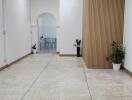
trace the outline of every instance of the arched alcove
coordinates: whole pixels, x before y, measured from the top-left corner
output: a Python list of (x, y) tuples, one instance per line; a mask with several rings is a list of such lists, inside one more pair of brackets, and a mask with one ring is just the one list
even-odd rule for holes
[(38, 18), (38, 36), (39, 40), (38, 38), (39, 42), (39, 52), (42, 53), (52, 53), (56, 52), (56, 32), (57, 34), (56, 29), (56, 22), (57, 24), (56, 19), (57, 18), (53, 17), (55, 16), (49, 13), (45, 13), (41, 14)]

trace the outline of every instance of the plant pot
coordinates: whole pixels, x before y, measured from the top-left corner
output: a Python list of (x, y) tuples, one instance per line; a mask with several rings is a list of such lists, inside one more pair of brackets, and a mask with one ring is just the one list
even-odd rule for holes
[(77, 57), (78, 57), (82, 56), (80, 54), (80, 47), (77, 47)]
[(36, 54), (37, 52), (37, 50), (35, 49), (33, 49), (33, 54)]
[(121, 64), (114, 64), (113, 62), (113, 70), (117, 72), (119, 72), (120, 68), (121, 68)]

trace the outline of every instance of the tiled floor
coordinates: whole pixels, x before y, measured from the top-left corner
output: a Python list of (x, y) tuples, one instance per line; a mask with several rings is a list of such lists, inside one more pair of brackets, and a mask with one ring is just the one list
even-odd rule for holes
[(82, 59), (81, 58), (71, 57), (59, 57), (58, 55), (44, 54), (39, 54), (35, 55), (32, 55), (4, 70), (0, 72), (0, 100), (132, 100), (132, 79), (128, 75), (123, 72), (114, 72), (111, 70), (97, 70), (87, 69), (84, 64)]

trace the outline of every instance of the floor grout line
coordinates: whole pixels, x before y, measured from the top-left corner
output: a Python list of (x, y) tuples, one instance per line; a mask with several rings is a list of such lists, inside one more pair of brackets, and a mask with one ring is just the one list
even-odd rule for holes
[(83, 67), (83, 71), (85, 79), (89, 93), (91, 100), (93, 100), (92, 93), (91, 95), (90, 87), (88, 82), (86, 73), (84, 64), (81, 58), (81, 63)]
[(36, 78), (33, 82), (29, 88), (24, 94), (20, 100), (24, 100), (25, 97), (29, 92), (37, 81), (43, 72), (47, 69), (49, 65), (52, 61), (54, 57), (54, 55), (53, 55), (46, 65)]

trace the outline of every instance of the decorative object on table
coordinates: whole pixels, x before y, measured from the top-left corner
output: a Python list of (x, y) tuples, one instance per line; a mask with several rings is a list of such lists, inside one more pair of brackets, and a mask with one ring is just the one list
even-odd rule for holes
[(77, 52), (77, 57), (80, 57), (82, 55), (80, 54), (81, 48), (81, 40), (77, 39), (76, 38), (76, 42)]
[(113, 40), (112, 47), (112, 51), (113, 51), (106, 59), (111, 62), (113, 66), (113, 70), (115, 71), (119, 71), (121, 67), (121, 65), (124, 59), (125, 55), (125, 50), (122, 44), (117, 43), (114, 41)]
[(36, 54), (37, 52), (36, 44), (35, 43), (32, 47), (32, 50), (33, 54)]

